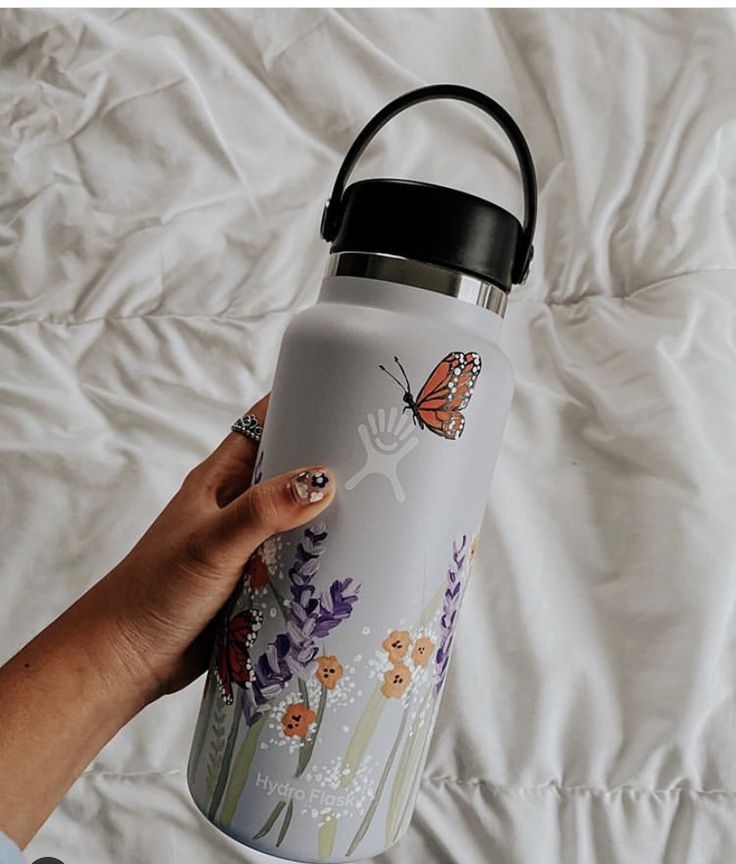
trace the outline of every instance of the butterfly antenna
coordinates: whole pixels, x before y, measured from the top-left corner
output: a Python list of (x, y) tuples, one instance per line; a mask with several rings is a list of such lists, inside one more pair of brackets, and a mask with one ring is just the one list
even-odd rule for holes
[(404, 377), (406, 384), (406, 389), (411, 392), (411, 388), (409, 380), (404, 368), (397, 356), (393, 356), (395, 361), (402, 373)]
[(404, 384), (391, 372), (383, 365), (379, 363), (379, 368), (392, 378), (403, 390), (404, 388)]

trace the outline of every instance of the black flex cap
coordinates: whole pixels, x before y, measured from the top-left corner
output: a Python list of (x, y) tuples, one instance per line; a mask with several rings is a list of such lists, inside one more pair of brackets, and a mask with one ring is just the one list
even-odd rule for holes
[(517, 219), (503, 208), (478, 197), (453, 189), (431, 184), (395, 179), (373, 179), (353, 183), (345, 189), (342, 200), (342, 216), (337, 234), (331, 244), (331, 253), (346, 251), (380, 253), (399, 256), (456, 270), (496, 284), (506, 291), (510, 291), (516, 249), (523, 230)]
[[(485, 94), (460, 85), (444, 84), (425, 87), (405, 94), (387, 105), (373, 117), (357, 137), (346, 154), (323, 214), (321, 232), (324, 239), (331, 243), (331, 252), (363, 252), (394, 255), (457, 270), (496, 284), (506, 292), (526, 278), (533, 253), (532, 243), (536, 218), (536, 179), (532, 158), (522, 133), (505, 109)], [(497, 205), (468, 193), (437, 185), (397, 179), (371, 179), (345, 185), (355, 164), (374, 135), (396, 114), (412, 105), (433, 99), (454, 99), (472, 104), (482, 109), (502, 126), (514, 147), (522, 175), (525, 211), (524, 226), (509, 212)]]

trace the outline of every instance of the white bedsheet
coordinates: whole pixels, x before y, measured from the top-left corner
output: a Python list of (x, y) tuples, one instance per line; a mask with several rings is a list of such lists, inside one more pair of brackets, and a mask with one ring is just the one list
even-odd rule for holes
[[(541, 211), (533, 274), (512, 296), (502, 339), (519, 381), (444, 700), (411, 830), (382, 861), (478, 864), (654, 864), (723, 864), (736, 858), (736, 321), (736, 14), (732, 11), (464, 11), (430, 10), (40, 11), (0, 12), (0, 288), (1, 467), (0, 660), (5, 659), (121, 558), (194, 465), (220, 440), (234, 416), (268, 389), (281, 334), (291, 315), (314, 301), (327, 253), (317, 234), (321, 208), (344, 152), (363, 123), (390, 98), (424, 83), (451, 81), (481, 88), (506, 105), (528, 137), (538, 167)], [(197, 815), (185, 789), (184, 768), (202, 683), (144, 710), (96, 759), (26, 850), (30, 861), (47, 854), (70, 864), (229, 864), (267, 860), (221, 835)], [(357, 176), (407, 176), (457, 186), (521, 211), (512, 151), (481, 114), (441, 103), (399, 117), (369, 150)]]

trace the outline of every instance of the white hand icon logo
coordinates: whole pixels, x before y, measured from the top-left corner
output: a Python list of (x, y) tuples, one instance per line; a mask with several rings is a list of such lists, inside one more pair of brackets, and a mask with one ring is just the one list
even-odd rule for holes
[(367, 416), (368, 427), (362, 423), (358, 425), (358, 433), (366, 452), (366, 460), (364, 465), (356, 474), (346, 481), (345, 486), (346, 490), (352, 490), (366, 477), (371, 474), (378, 474), (388, 478), (397, 502), (405, 502), (406, 496), (397, 475), (397, 465), (418, 443), (409, 415), (405, 413), (399, 413), (398, 407), (393, 406), (390, 410), (387, 418), (385, 408), (378, 409), (376, 418), (372, 413)]

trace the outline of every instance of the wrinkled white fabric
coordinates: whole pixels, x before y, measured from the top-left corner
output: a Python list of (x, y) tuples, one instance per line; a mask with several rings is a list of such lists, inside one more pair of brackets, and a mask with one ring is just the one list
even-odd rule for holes
[(21, 852), (15, 843), (6, 835), (0, 830), (0, 864), (25, 864), (25, 860)]
[[(8, 657), (123, 555), (178, 486), (183, 475), (218, 442), (235, 416), (268, 389), (281, 334), (291, 315), (314, 301), (327, 255), (318, 237), (320, 212), (344, 153), (362, 124), (389, 99), (424, 83), (455, 81), (485, 90), (508, 108), (528, 137), (539, 174), (540, 217), (531, 279), (512, 293), (502, 341), (516, 371), (517, 388), (416, 814), (406, 838), (380, 860), (512, 864), (724, 863), (736, 857), (736, 531), (736, 322), (736, 14), (732, 11), (138, 10), (0, 12), (0, 202), (0, 364), (3, 497), (0, 568), (0, 660)], [(145, 709), (92, 763), (27, 849), (29, 861), (47, 854), (75, 864), (265, 862), (215, 830), (196, 813), (185, 788), (184, 769), (202, 683)], [(423, 105), (392, 122), (367, 153), (356, 176), (404, 176), (457, 186), (521, 213), (512, 150), (484, 116), (460, 105)]]

